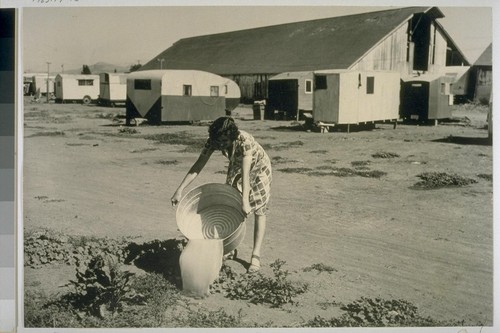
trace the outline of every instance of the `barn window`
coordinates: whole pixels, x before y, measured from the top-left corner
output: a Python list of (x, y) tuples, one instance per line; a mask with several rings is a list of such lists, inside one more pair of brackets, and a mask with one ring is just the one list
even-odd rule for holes
[(134, 81), (134, 89), (137, 90), (151, 90), (151, 80), (143, 79), (137, 79), (135, 80)]
[(368, 78), (367, 76), (366, 87), (366, 93), (369, 94), (374, 94), (374, 77), (370, 76)]
[(226, 85), (224, 86), (225, 90), (225, 93), (223, 94), (227, 95), (228, 93), (228, 86)]
[(217, 86), (210, 86), (210, 96), (213, 97), (218, 97), (219, 95), (219, 87)]
[(316, 90), (325, 89), (327, 89), (327, 80), (326, 76), (322, 75), (317, 75), (319, 76), (315, 76), (315, 85), (314, 85)]
[(186, 96), (191, 96), (192, 94), (192, 86), (190, 85), (183, 85), (183, 95)]
[(94, 80), (81, 79), (79, 80), (78, 81), (78, 85), (81, 86), (93, 86), (93, 82)]
[(305, 82), (305, 93), (309, 93), (308, 94), (312, 93), (312, 80), (308, 79), (306, 79)]

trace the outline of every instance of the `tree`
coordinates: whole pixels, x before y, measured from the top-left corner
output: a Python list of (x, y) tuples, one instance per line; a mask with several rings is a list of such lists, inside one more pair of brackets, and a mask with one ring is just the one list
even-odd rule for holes
[(81, 74), (91, 74), (91, 71), (88, 65), (83, 65), (83, 68)]
[(136, 71), (143, 66), (139, 63), (137, 64), (131, 65), (129, 71), (132, 72)]

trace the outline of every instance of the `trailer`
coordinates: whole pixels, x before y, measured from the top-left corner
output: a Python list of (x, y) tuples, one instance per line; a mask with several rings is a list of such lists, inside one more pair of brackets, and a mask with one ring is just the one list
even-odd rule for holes
[(40, 94), (42, 95), (46, 95), (48, 91), (49, 94), (54, 94), (55, 88), (55, 80), (56, 76), (52, 76), (47, 74), (36, 74), (32, 76), (31, 83), (31, 93), (35, 93), (39, 90)]
[(73, 102), (80, 102), (84, 104), (89, 104), (93, 101), (97, 101), (99, 94), (99, 75), (71, 74), (58, 74), (55, 79), (56, 83), (56, 88), (55, 92), (56, 102), (60, 103)]
[(400, 74), (396, 72), (384, 71), (377, 71), (323, 70), (314, 72), (313, 117), (313, 121), (322, 131), (327, 131), (331, 126), (346, 125), (349, 132), (350, 125), (354, 125), (379, 122), (392, 122), (396, 124), (399, 117)]
[(313, 71), (301, 71), (299, 72), (288, 72), (279, 74), (270, 78), (268, 82), (268, 96), (266, 110), (266, 118), (271, 119), (276, 118), (276, 113), (288, 119), (293, 117), (299, 120), (301, 112), (306, 112), (311, 113), (313, 108), (313, 83), (314, 75)]
[(110, 106), (114, 106), (118, 104), (123, 104), (124, 106), (126, 102), (127, 80), (127, 73), (99, 73), (99, 79), (100, 85), (98, 103), (102, 105)]
[(434, 124), (437, 124), (438, 120), (451, 118), (451, 105), (453, 105), (453, 96), (451, 88), (454, 78), (449, 76), (436, 74), (428, 74), (415, 77), (403, 77), (401, 83), (401, 98), (400, 115), (402, 119), (411, 120), (422, 122), (434, 121)]
[(215, 119), (226, 114), (227, 107), (235, 107), (240, 94), (238, 86), (231, 80), (212, 73), (195, 70), (149, 70), (145, 71), (139, 71), (128, 74), (127, 79), (126, 121), (129, 125), (134, 118), (145, 118), (149, 123), (176, 122), (192, 122)]

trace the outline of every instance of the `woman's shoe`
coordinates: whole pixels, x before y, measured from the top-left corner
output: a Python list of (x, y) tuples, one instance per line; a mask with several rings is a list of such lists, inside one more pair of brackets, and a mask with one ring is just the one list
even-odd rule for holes
[(254, 273), (259, 271), (261, 267), (260, 266), (260, 257), (256, 255), (252, 255), (250, 265), (247, 270), (247, 273)]
[(238, 253), (237, 249), (235, 249), (223, 256), (223, 260), (233, 260), (237, 258), (237, 253)]

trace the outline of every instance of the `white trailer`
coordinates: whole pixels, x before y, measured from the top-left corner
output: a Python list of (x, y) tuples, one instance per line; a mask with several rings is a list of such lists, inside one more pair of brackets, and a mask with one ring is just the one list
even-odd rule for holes
[(87, 104), (97, 100), (99, 96), (99, 75), (69, 74), (58, 74), (55, 79), (56, 83), (55, 92), (56, 102), (62, 103), (69, 102), (80, 102)]
[(350, 125), (373, 123), (381, 121), (391, 121), (396, 125), (399, 116), (400, 94), (400, 74), (396, 72), (382, 71), (328, 70), (314, 71), (313, 121), (323, 130), (338, 125), (347, 125), (348, 132)]
[(36, 74), (32, 76), (32, 80), (31, 80), (33, 92), (34, 93), (39, 90), (42, 95), (46, 95), (47, 93), (52, 94), (54, 93), (55, 81), (55, 76), (51, 76), (46, 74)]
[(98, 103), (102, 105), (114, 106), (117, 104), (125, 104), (126, 100), (127, 84), (127, 73), (99, 73), (100, 83), (100, 91), (99, 96)]

